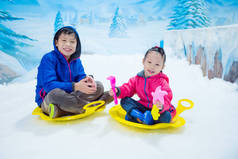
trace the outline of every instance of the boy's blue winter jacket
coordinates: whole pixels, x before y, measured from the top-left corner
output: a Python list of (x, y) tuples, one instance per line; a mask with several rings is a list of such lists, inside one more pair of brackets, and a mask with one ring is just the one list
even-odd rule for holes
[[(70, 57), (74, 57), (68, 62), (67, 60), (63, 54), (59, 52), (55, 45), (53, 41), (54, 46), (54, 50), (44, 55), (42, 59), (38, 68), (37, 80), (36, 91), (35, 102), (40, 106), (43, 101), (44, 97), (48, 94), (47, 93), (56, 88), (59, 88), (64, 90), (69, 93), (73, 91), (73, 82), (77, 82), (86, 77), (83, 66), (80, 59), (81, 49), (80, 39), (78, 42), (76, 52)], [(77, 32), (75, 31), (77, 36), (78, 36)]]

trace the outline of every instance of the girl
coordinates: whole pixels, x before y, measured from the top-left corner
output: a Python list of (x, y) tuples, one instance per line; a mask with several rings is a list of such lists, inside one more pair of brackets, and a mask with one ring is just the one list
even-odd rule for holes
[[(127, 112), (126, 120), (137, 122), (145, 124), (150, 125), (157, 123), (169, 123), (174, 115), (176, 114), (176, 109), (171, 104), (172, 96), (172, 92), (169, 86), (169, 79), (162, 71), (164, 67), (166, 59), (166, 55), (164, 49), (156, 46), (157, 47), (153, 47), (147, 51), (143, 59), (143, 63), (144, 69), (135, 76), (129, 79), (129, 82), (124, 84), (121, 86), (116, 88), (117, 95), (121, 100), (121, 105), (123, 109)], [(154, 121), (151, 114), (151, 110), (153, 105), (153, 98), (151, 93), (156, 91), (154, 90), (159, 86), (161, 86), (161, 90), (168, 92), (164, 97), (164, 105), (159, 101), (157, 101), (156, 105), (160, 110), (160, 118), (156, 121)], [(131, 98), (136, 93), (141, 100), (137, 101)], [(111, 89), (108, 93), (113, 97), (113, 92)]]

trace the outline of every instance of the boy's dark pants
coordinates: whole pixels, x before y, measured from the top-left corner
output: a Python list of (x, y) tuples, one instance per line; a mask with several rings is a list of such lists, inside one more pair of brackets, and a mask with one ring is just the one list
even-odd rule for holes
[(83, 106), (91, 102), (96, 100), (101, 96), (102, 96), (104, 92), (104, 88), (102, 83), (98, 81), (96, 81), (97, 87), (97, 91), (93, 94), (86, 94), (79, 91), (75, 91), (70, 93), (68, 93), (61, 89), (57, 88), (54, 89), (49, 92), (44, 99), (44, 100), (41, 105), (42, 110), (46, 113), (49, 114), (48, 110), (47, 109), (50, 103), (58, 106), (63, 111), (75, 114), (79, 114), (84, 112)]
[[(142, 112), (143, 113), (148, 110), (151, 111), (151, 109), (147, 108), (140, 103), (133, 99), (128, 97), (126, 97), (120, 100), (122, 101), (120, 103), (122, 107), (127, 113), (128, 116), (131, 121), (136, 121), (130, 114), (132, 110), (132, 109), (136, 109)], [(165, 113), (160, 114), (159, 120), (154, 121), (154, 123), (169, 123), (171, 120), (171, 113), (168, 111), (163, 112)]]

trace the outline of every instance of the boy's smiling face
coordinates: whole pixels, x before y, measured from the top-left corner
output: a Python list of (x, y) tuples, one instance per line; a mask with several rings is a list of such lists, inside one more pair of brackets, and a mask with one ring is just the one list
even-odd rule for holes
[(67, 61), (74, 52), (75, 54), (77, 43), (77, 41), (74, 34), (67, 34), (63, 33), (59, 36), (58, 40), (55, 41), (55, 44), (58, 49), (67, 59)]
[(164, 67), (164, 57), (162, 57), (160, 53), (153, 51), (152, 51), (147, 54), (146, 58), (143, 59), (144, 71), (145, 77), (147, 77), (155, 75), (161, 72)]

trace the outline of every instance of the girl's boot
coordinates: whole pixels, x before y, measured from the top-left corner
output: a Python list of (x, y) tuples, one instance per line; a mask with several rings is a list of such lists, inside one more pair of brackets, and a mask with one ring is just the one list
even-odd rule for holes
[(131, 113), (129, 114), (136, 119), (139, 123), (143, 123), (148, 125), (152, 125), (153, 123), (153, 119), (150, 111), (146, 111), (144, 114), (138, 110), (136, 109), (132, 109)]

